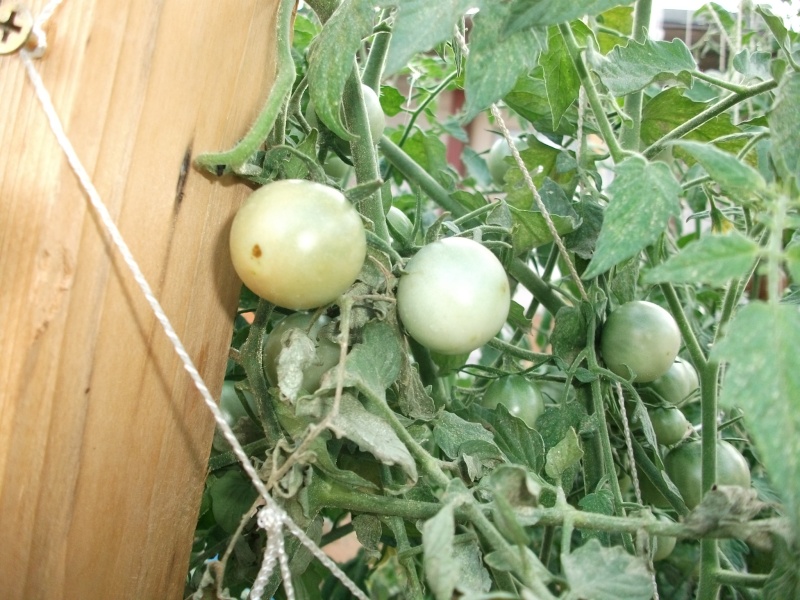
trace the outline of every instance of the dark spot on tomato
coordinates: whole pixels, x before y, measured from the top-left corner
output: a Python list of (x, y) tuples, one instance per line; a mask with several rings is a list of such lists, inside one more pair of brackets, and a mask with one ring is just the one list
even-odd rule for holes
[(252, 249), (252, 255), (256, 258), (260, 258), (262, 255), (262, 251), (259, 245), (255, 244)]

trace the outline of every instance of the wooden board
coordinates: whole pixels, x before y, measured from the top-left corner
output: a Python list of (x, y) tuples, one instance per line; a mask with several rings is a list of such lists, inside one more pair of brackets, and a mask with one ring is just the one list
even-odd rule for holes
[[(0, 93), (4, 115), (0, 120), (0, 541), (0, 594), (5, 599), (181, 599), (213, 427), (212, 419), (119, 257), (106, 238), (50, 130), (18, 56), (0, 57)], [(234, 2), (197, 2), (190, 0), (67, 0), (48, 24), (50, 51), (37, 65), (70, 137), (159, 299), (215, 395), (221, 387), (239, 285), (228, 258), (226, 237), (232, 215), (249, 190), (239, 182), (209, 178), (190, 168), (190, 155), (229, 146), (244, 133), (260, 107), (274, 75), (274, 29), (277, 0), (238, 0)], [(41, 10), (44, 1), (32, 1), (31, 10)]]

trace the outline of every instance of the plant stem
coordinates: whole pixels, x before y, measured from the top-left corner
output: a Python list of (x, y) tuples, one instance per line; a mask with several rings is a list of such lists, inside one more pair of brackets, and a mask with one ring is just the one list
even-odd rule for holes
[[(624, 110), (631, 118), (631, 123), (623, 123), (621, 134), (621, 143), (623, 148), (633, 151), (639, 151), (643, 98), (643, 91), (639, 90), (625, 97)], [(637, 0), (635, 5), (633, 19), (633, 36), (635, 41), (641, 43), (647, 40), (647, 31), (649, 27), (652, 9), (652, 0)]]
[(722, 585), (730, 585), (738, 587), (763, 588), (770, 576), (769, 575), (759, 574), (743, 573), (734, 571), (720, 570), (715, 575), (717, 582)]
[(530, 351), (524, 349), (504, 341), (499, 338), (493, 338), (487, 342), (487, 345), (506, 354), (538, 364), (550, 361), (553, 357), (549, 354), (538, 353)]
[(611, 124), (605, 112), (600, 96), (584, 61), (579, 47), (569, 24), (565, 23), (558, 25), (568, 51), (587, 95), (588, 100), (597, 121), (598, 126), (602, 134), (613, 160), (618, 163), (624, 159), (626, 153), (620, 145), (615, 135)]
[(729, 95), (674, 129), (649, 146), (643, 153), (646, 158), (651, 158), (660, 152), (668, 141), (678, 139), (739, 103), (747, 99), (776, 88), (778, 84), (774, 79), (747, 88), (742, 92)]
[[(397, 542), (398, 557), (407, 572), (410, 584), (410, 596), (412, 600), (421, 600), (425, 597), (419, 580), (413, 556), (408, 552), (411, 548), (405, 526), (404, 520), (400, 517), (394, 516), (390, 516), (387, 520)], [(381, 468), (382, 477), (385, 483), (390, 487), (393, 483), (393, 479), (392, 474), (388, 466), (384, 464)]]
[(556, 315), (559, 309), (567, 305), (553, 292), (548, 284), (544, 281), (521, 259), (518, 258), (513, 260), (508, 269), (509, 274), (528, 290), (551, 314)]
[(240, 348), (242, 363), (254, 396), (257, 402), (259, 415), (269, 446), (273, 446), (282, 436), (282, 430), (279, 424), (273, 407), (268, 384), (266, 380), (262, 366), (264, 362), (264, 345), (266, 338), (266, 325), (275, 306), (264, 300), (260, 300), (247, 338)]
[(262, 110), (248, 132), (235, 147), (226, 152), (201, 154), (195, 160), (197, 165), (219, 176), (231, 170), (235, 170), (245, 164), (267, 138), (284, 106), (284, 101), (291, 92), (296, 75), (295, 68), (291, 53), (291, 38), (293, 14), (296, 0), (281, 0), (278, 11), (277, 28), (277, 70), (274, 83)]
[(701, 369), (706, 363), (706, 356), (695, 334), (687, 317), (682, 304), (674, 287), (668, 283), (664, 283), (660, 285), (661, 290), (664, 295), (681, 332), (685, 344), (697, 369)]
[(460, 204), (453, 199), (450, 195), (438, 182), (407, 154), (387, 137), (383, 136), (379, 142), (379, 147), (387, 161), (400, 171), (404, 176), (418, 184), (423, 191), (436, 203), (455, 217), (459, 217), (467, 214), (467, 210)]
[[(702, 449), (702, 487), (703, 495), (710, 490), (716, 481), (717, 471), (717, 406), (718, 394), (719, 362), (709, 359), (698, 371), (700, 377), (701, 391), (701, 417), (702, 429), (701, 433)], [(698, 594), (698, 600), (716, 600), (719, 589), (719, 583), (715, 576), (719, 568), (718, 546), (716, 540), (704, 539), (701, 542), (701, 556), (700, 579)]]
[[(391, 38), (391, 33), (388, 31), (380, 31), (374, 35), (368, 58), (361, 79), (362, 83), (377, 92), (379, 92), (380, 85)], [(385, 9), (382, 14), (382, 19), (385, 20), (390, 16), (392, 9)]]
[[(363, 183), (381, 180), (377, 164), (377, 156), (369, 127), (369, 121), (366, 107), (364, 103), (363, 92), (358, 74), (358, 67), (354, 63), (354, 68), (346, 83), (344, 91), (343, 102), (345, 120), (348, 130), (357, 136), (350, 143), (352, 157), (357, 183)], [(381, 199), (380, 191), (372, 194), (361, 203), (363, 213), (373, 224), (375, 234), (383, 240), (388, 242), (390, 238)]]
[(415, 122), (425, 109), (457, 76), (457, 71), (453, 71), (433, 90), (428, 95), (413, 112), (398, 144), (401, 148), (403, 146), (413, 129)]
[(716, 77), (700, 70), (697, 70), (690, 73), (693, 77), (712, 84), (737, 94), (747, 93), (748, 89), (747, 86), (739, 85), (722, 78)]

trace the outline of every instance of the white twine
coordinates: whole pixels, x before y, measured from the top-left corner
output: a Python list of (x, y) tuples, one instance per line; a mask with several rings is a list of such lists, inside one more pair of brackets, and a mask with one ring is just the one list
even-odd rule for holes
[[(114, 245), (119, 252), (167, 337), (237, 458), (266, 505), (259, 515), (259, 524), (268, 530), (269, 542), (258, 578), (265, 583), (273, 571), (276, 560), (280, 564), (287, 600), (295, 600), (283, 539), (284, 525), (357, 599), (370, 600), (325, 553), (303, 531), (270, 496), (262, 480), (229, 426), (148, 282), (81, 162), (63, 127), (48, 90), (35, 67), (33, 59), (42, 56), (46, 49), (46, 37), (43, 27), (63, 0), (51, 0), (37, 17), (33, 28), (37, 45), (34, 49), (21, 51), (21, 59), (57, 141), (88, 197), (89, 201)], [(264, 587), (259, 594), (250, 593), (253, 600), (260, 600)]]

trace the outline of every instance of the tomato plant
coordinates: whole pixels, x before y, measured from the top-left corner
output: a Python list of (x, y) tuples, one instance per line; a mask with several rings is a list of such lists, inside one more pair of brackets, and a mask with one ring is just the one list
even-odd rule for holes
[(233, 264), (242, 281), (256, 294), (280, 306), (293, 309), (306, 309), (326, 305), (335, 300), (353, 284), (363, 264), (366, 252), (365, 234), (360, 215), (339, 191), (323, 185), (301, 180), (285, 180), (270, 183), (253, 192), (236, 214), (230, 231), (230, 250)]
[(668, 312), (656, 304), (644, 301), (633, 301), (624, 304), (611, 313), (603, 327), (601, 334), (601, 354), (609, 369), (620, 376), (627, 377), (633, 372), (635, 382), (652, 382), (666, 373), (677, 356), (681, 343), (681, 334), (676, 322)]
[[(742, 2), (737, 16), (715, 3), (693, 15), (691, 29), (706, 28), (689, 43), (649, 38), (652, 1), (490, 1), (463, 15), (464, 3), (308, 0), (291, 25), (294, 1), (280, 0), (283, 43), (277, 82), (254, 129), (265, 136), (198, 161), (212, 173), (235, 173), (266, 194), (275, 186), (307, 186), (334, 200), (329, 213), (294, 194), (266, 217), (238, 217), (233, 226), (259, 238), (242, 237), (243, 265), (269, 280), (248, 282), (262, 299), (243, 292), (236, 323), (228, 377), (246, 381), (258, 405), (260, 439), (244, 438), (266, 486), (319, 546), (355, 530), (361, 547), (344, 569), (355, 583), (346, 589), (322, 568), (306, 568), (287, 539), (292, 579), (299, 597), (351, 597), (357, 588), (372, 598), (449, 600), (454, 597), (617, 598), (712, 600), (745, 597), (779, 600), (800, 596), (791, 566), (800, 536), (796, 352), (800, 331), (800, 202), (797, 189), (800, 87), (796, 34), (767, 9)], [(265, 537), (248, 517), (238, 537), (227, 530), (251, 509), (227, 488), (249, 486), (242, 471), (225, 452), (213, 457), (205, 494), (215, 509), (201, 518), (188, 590), (210, 592), (209, 579), (239, 598), (250, 587)], [(718, 483), (748, 486), (757, 514), (737, 505), (737, 521), (698, 525), (702, 460), (718, 466)], [(744, 543), (752, 538), (780, 540), (769, 575), (747, 572)], [(343, 191), (285, 180), (327, 181), (332, 156), (346, 157), (353, 165)], [(508, 131), (530, 176), (512, 168), (504, 137), (482, 158), (486, 135)], [(294, 310), (325, 306), (325, 326), (297, 313), (279, 323), (274, 304)], [(655, 541), (654, 566), (638, 542), (645, 533)], [(208, 563), (226, 545), (232, 548), (228, 566)], [(227, 502), (235, 516), (221, 524), (212, 518)], [(764, 282), (763, 295), (745, 292), (753, 277)], [(647, 515), (654, 506), (675, 519), (669, 523)], [(284, 597), (276, 575), (264, 593)], [(757, 457), (753, 488), (744, 456)], [(297, 255), (312, 245), (321, 251), (304, 263)], [(256, 242), (264, 260), (253, 261)]]
[(399, 317), (411, 337), (424, 346), (442, 354), (460, 354), (477, 349), (497, 334), (505, 322), (509, 312), (510, 290), (506, 274), (499, 260), (486, 248), (474, 241), (464, 238), (445, 238), (425, 246), (408, 262), (397, 287), (397, 305)]
[(482, 399), (482, 404), (485, 408), (493, 409), (499, 404), (505, 406), (510, 414), (521, 419), (532, 429), (536, 429), (536, 421), (544, 410), (544, 398), (537, 384), (520, 374), (513, 374), (498, 378), (490, 383), (485, 392)]

